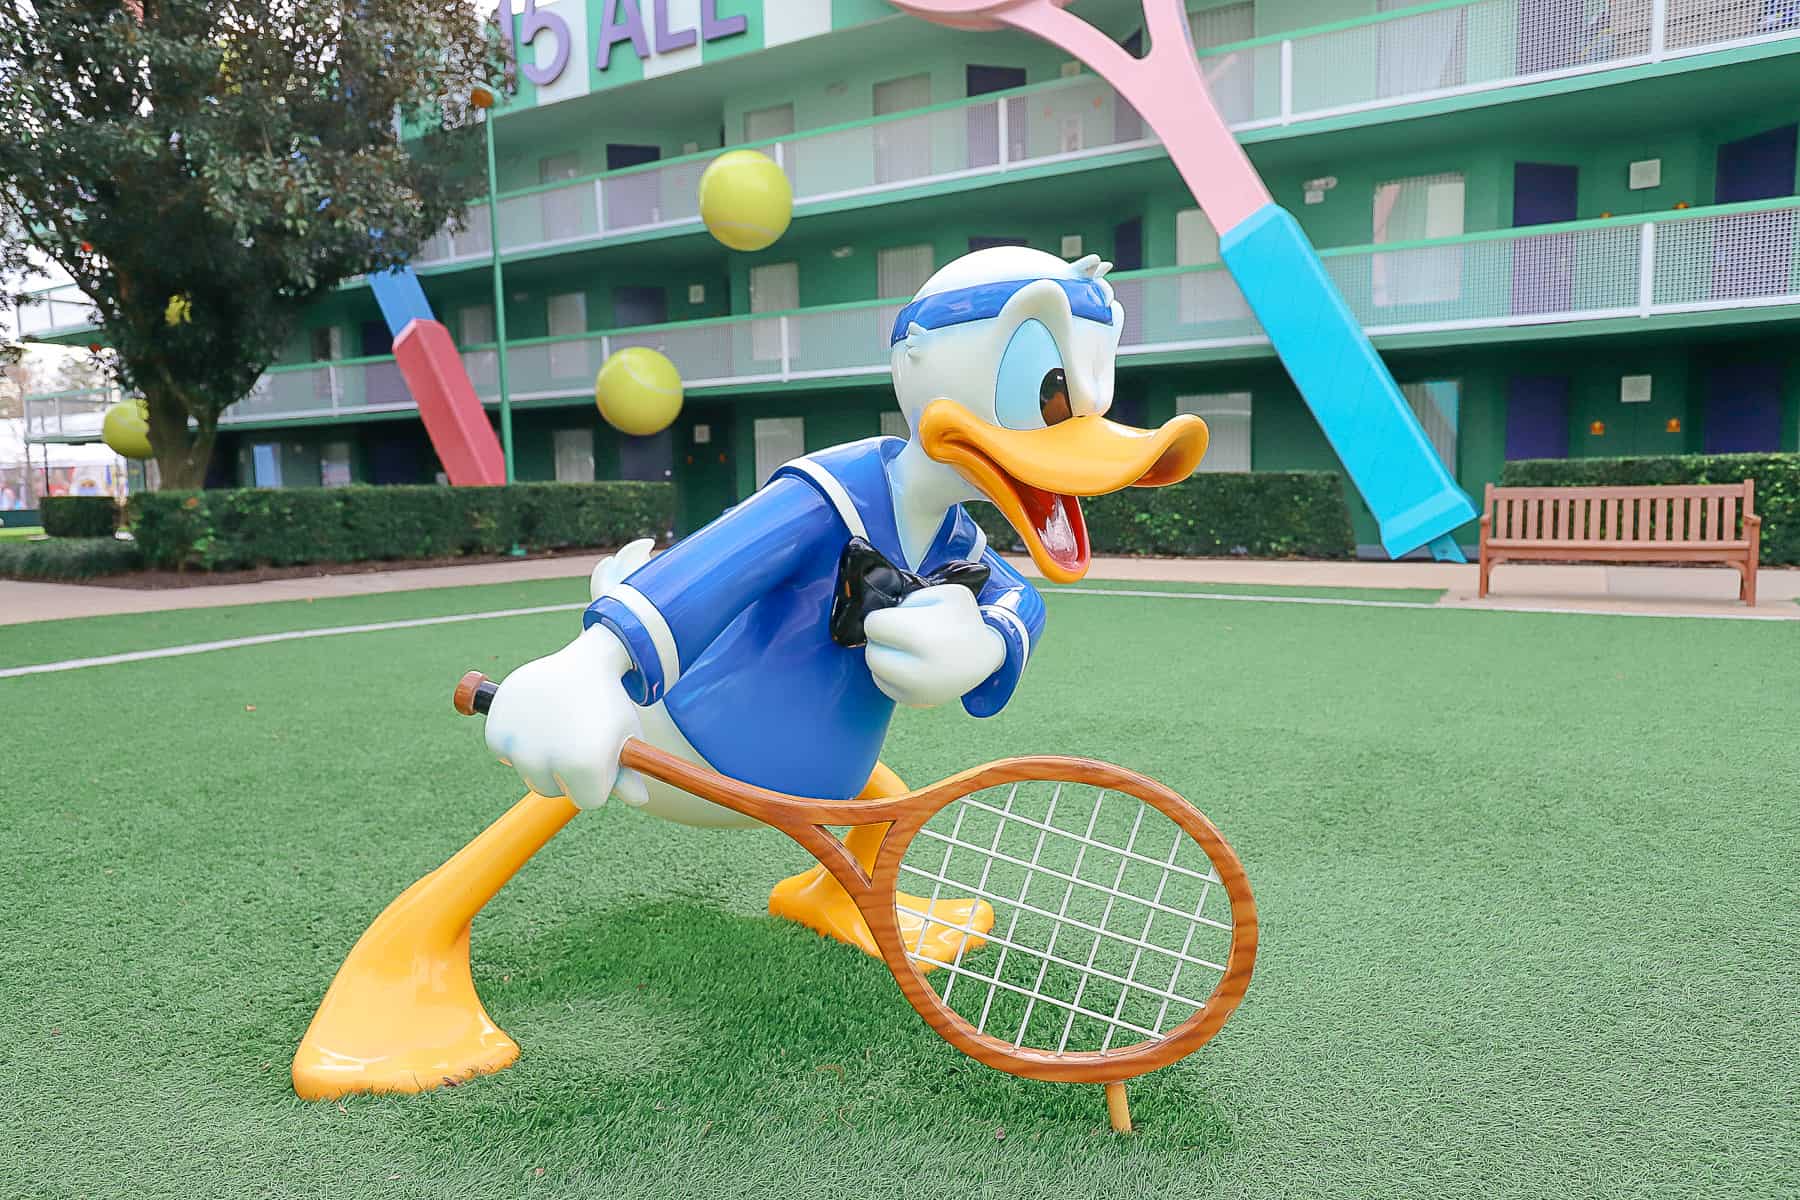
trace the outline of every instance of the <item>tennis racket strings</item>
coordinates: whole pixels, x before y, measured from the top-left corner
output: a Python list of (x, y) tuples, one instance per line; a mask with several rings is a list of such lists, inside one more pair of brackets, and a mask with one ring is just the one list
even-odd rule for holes
[[(914, 837), (900, 862), (896, 905), (908, 958), (941, 1003), (975, 1031), (1018, 1048), (1062, 1053), (1093, 1053), (1158, 1042), (1199, 1012), (1226, 972), (1232, 946), (1232, 903), (1205, 848), (1163, 812), (1132, 795), (1064, 781), (1023, 781), (976, 792), (944, 806)], [(992, 927), (986, 930), (953, 924), (951, 900), (983, 900), (992, 908)], [(931, 924), (963, 932), (961, 939), (938, 936), (921, 948), (919, 931)]]

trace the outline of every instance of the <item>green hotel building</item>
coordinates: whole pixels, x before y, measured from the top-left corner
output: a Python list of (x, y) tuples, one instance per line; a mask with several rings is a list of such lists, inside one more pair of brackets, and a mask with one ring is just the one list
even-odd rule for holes
[[(499, 405), (493, 255), (500, 256), (518, 478), (675, 480), (688, 528), (745, 495), (790, 456), (903, 427), (888, 384), (888, 330), (899, 307), (935, 269), (976, 247), (1019, 242), (1066, 257), (1102, 254), (1126, 311), (1114, 414), (1139, 424), (1197, 411), (1214, 431), (1205, 470), (1336, 469), (1336, 460), (1218, 259), (1216, 237), (1140, 117), (1093, 74), (1022, 34), (952, 32), (900, 14), (882, 0), (559, 0), (512, 13), (522, 81), (496, 119), (498, 247), (483, 203), (414, 264), (485, 402)], [(1297, 215), (1455, 476), (1475, 496), (1508, 459), (1800, 449), (1800, 0), (1189, 0), (1191, 31), (1217, 101), (1279, 201)], [(320, 305), (255, 390), (225, 415), (212, 483), (273, 486), (432, 482), (439, 466), (392, 358), (388, 331), (368, 286), (355, 282)], [(707, 235), (697, 215), (697, 178), (720, 147), (754, 146), (781, 164), (794, 185), (795, 220), (780, 242), (757, 254), (732, 253)], [(653, 438), (625, 438), (598, 420), (593, 377), (610, 352), (639, 344), (667, 353), (686, 380), (686, 406), (673, 428)], [(95, 440), (104, 395), (29, 396), (28, 437), (45, 442)], [(93, 335), (81, 296), (58, 288), (20, 309), (22, 330), (44, 340), (84, 345)], [(1144, 38), (1138, 0), (1075, 0), (1074, 10), (1130, 49)], [(1375, 527), (1351, 495), (1360, 543), (1373, 544)]]

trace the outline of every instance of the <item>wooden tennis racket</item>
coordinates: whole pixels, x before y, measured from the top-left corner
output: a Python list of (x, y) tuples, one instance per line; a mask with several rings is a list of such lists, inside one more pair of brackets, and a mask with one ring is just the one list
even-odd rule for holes
[[(906, 999), (934, 1030), (959, 1050), (992, 1067), (1029, 1079), (1106, 1084), (1110, 1121), (1122, 1133), (1131, 1129), (1124, 1082), (1193, 1053), (1216, 1033), (1239, 1004), (1251, 977), (1257, 941), (1256, 907), (1241, 862), (1211, 822), (1181, 796), (1153, 779), (1105, 762), (1069, 757), (1022, 757), (986, 764), (896, 798), (867, 801), (813, 801), (755, 787), (677, 758), (637, 739), (625, 741), (621, 764), (775, 827), (811, 853), (852, 896)], [(882, 824), (889, 825), (868, 872), (827, 827)], [(499, 686), (473, 670), (456, 686), (453, 704), (465, 716), (487, 712)]]

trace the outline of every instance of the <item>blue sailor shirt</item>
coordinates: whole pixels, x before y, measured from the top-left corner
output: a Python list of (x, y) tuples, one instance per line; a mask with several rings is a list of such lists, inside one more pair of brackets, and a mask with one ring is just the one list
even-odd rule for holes
[[(859, 795), (875, 766), (895, 704), (872, 682), (863, 647), (845, 648), (831, 640), (828, 624), (840, 554), (851, 535), (863, 536), (894, 562), (904, 564), (887, 471), (905, 443), (899, 438), (873, 438), (809, 455), (780, 468), (765, 487), (641, 568), (587, 608), (583, 626), (604, 625), (620, 638), (633, 660), (624, 685), (637, 704), (662, 703), (687, 740), (714, 768), (736, 779), (796, 795), (843, 799)], [(990, 549), (978, 525), (960, 505), (950, 510), (920, 563), (908, 565), (924, 574), (955, 560), (978, 560), (988, 566), (991, 578), (977, 599), (984, 619), (1005, 641), (1006, 658), (995, 672), (963, 696), (964, 709), (978, 718), (997, 714), (1011, 698), (1045, 621), (1045, 606), (1039, 593)]]

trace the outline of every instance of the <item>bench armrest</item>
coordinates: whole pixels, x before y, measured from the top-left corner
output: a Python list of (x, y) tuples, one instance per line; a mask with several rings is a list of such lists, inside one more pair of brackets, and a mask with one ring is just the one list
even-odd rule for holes
[(1488, 530), (1491, 526), (1491, 516), (1487, 514), (1480, 515), (1478, 524), (1480, 529), (1484, 531)]
[(1750, 511), (1743, 514), (1744, 522), (1747, 528), (1759, 528), (1762, 522), (1761, 516)]

